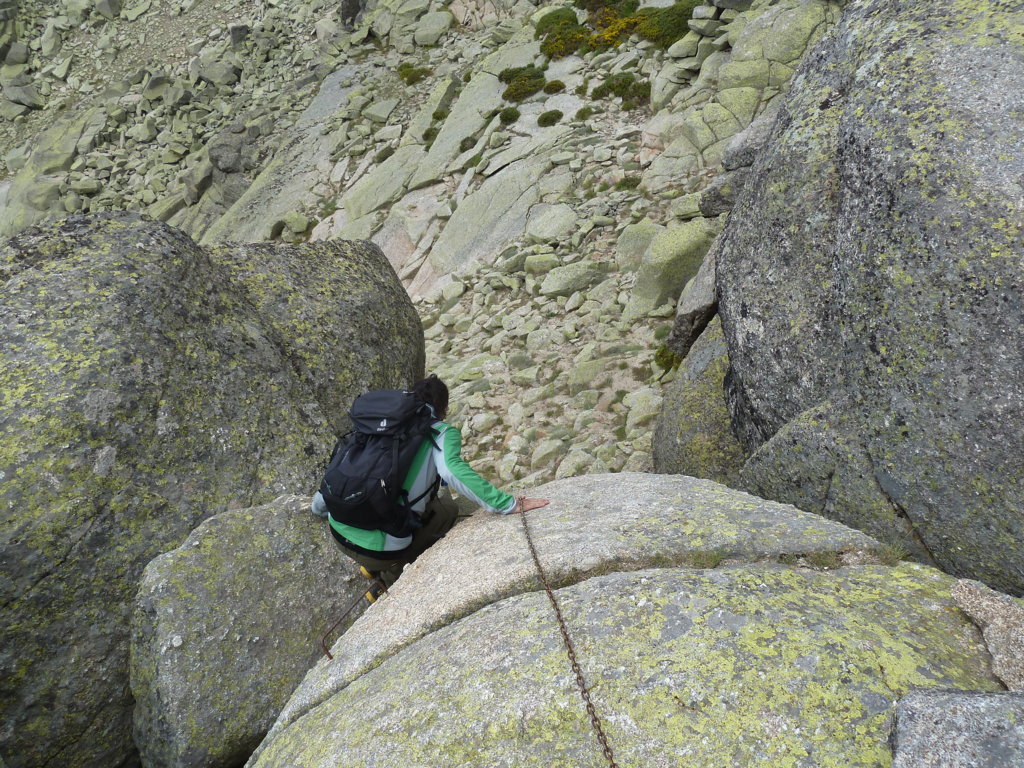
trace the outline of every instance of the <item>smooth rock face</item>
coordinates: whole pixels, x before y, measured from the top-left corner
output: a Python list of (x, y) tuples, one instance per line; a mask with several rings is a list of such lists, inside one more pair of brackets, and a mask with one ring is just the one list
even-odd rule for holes
[(1003, 693), (932, 692), (916, 691), (903, 698), (897, 705), (894, 754), (891, 768), (1007, 768), (1024, 764), (1024, 695)]
[[(749, 451), (756, 451), (744, 486), (763, 495), (796, 503), (806, 487), (816, 487), (817, 502), (805, 507), (853, 525), (871, 509), (867, 530), (882, 538), (902, 539), (951, 573), (975, 577), (1007, 592), (1024, 591), (1024, 378), (1024, 324), (1021, 229), (1024, 126), (1018, 118), (1024, 106), (1024, 41), (1009, 31), (1024, 23), (1024, 13), (993, 1), (972, 5), (969, 33), (958, 20), (958, 2), (947, 0), (922, 5), (873, 0), (849, 6), (839, 27), (805, 60), (776, 124), (776, 137), (753, 166), (751, 181), (736, 204), (717, 256), (719, 299), (732, 367), (730, 401), (734, 420)], [(857, 463), (853, 487), (827, 478), (849, 465), (847, 454)]]
[[(354, 562), (339, 552), (322, 519), (309, 513), (309, 497), (284, 496), (265, 506), (220, 514), (204, 522), (176, 549), (158, 557), (146, 567), (136, 601), (132, 627), (130, 680), (135, 701), (133, 737), (146, 766), (236, 766), (251, 754), (298, 683), (322, 653), (317, 641), (367, 587)], [(359, 615), (359, 609), (329, 637), (331, 641)]]
[(370, 245), (337, 242), (286, 248), (265, 244), (204, 250), (173, 228), (129, 214), (73, 217), (45, 228), (31, 229), (1, 246), (0, 381), (5, 416), (0, 427), (0, 500), (6, 515), (0, 545), (4, 612), (0, 636), (0, 713), (5, 724), (0, 751), (12, 764), (119, 765), (135, 753), (130, 739), (131, 699), (128, 688), (128, 628), (131, 606), (143, 567), (158, 554), (177, 546), (200, 521), (231, 506), (252, 506), (294, 488), (312, 488), (353, 396), (371, 386), (402, 386), (423, 372), (422, 339), (418, 318), (382, 255)]
[[(878, 545), (872, 539), (845, 527), (791, 507), (765, 501), (711, 482), (687, 477), (626, 472), (570, 478), (541, 486), (530, 493), (552, 500), (550, 506), (529, 515), (531, 533), (549, 580), (556, 584), (578, 581), (610, 569), (635, 570), (656, 564), (685, 565), (727, 558), (746, 562), (815, 553), (863, 552)], [(404, 572), (385, 600), (378, 601), (334, 646), (335, 662), (318, 664), (295, 693), (261, 749), (274, 742), (276, 734), (404, 646), (440, 627), (498, 600), (536, 588), (534, 569), (519, 518), (479, 514), (459, 525)], [(255, 763), (266, 766), (285, 764), (273, 761)]]
[[(810, 754), (821, 768), (864, 768), (887, 764), (893, 700), (914, 687), (963, 687), (997, 691), (972, 628), (949, 606), (950, 577), (923, 566), (861, 566), (821, 572), (757, 563), (706, 570), (671, 568), (605, 575), (558, 590), (556, 594), (617, 763), (661, 767), (759, 764), (770, 754), (773, 765), (798, 764)], [(602, 755), (575, 683), (548, 598), (539, 590), (493, 604), (410, 645), (322, 703), (268, 744), (255, 766), (599, 765)]]

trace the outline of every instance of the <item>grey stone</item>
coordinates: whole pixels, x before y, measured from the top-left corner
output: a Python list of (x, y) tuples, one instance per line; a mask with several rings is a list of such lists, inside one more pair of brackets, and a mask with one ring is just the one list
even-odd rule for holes
[(635, 224), (627, 225), (620, 234), (616, 241), (615, 250), (615, 263), (621, 271), (632, 271), (639, 267), (642, 261), (642, 257), (653, 239), (664, 231), (664, 227), (646, 218)]
[(291, 129), (282, 132), (281, 144), (272, 161), (265, 165), (255, 180), (230, 203), (230, 208), (218, 219), (202, 231), (202, 242), (211, 243), (237, 239), (243, 231), (247, 239), (270, 240), (273, 225), (287, 213), (315, 205), (318, 196), (313, 190), (323, 177), (318, 165), (334, 149), (332, 136), (321, 131), (324, 122), (337, 111), (338, 104), (344, 103), (357, 71), (352, 65), (344, 65), (325, 79), (316, 95)]
[(242, 23), (233, 23), (228, 25), (229, 44), (235, 49), (239, 48), (248, 38), (251, 32), (249, 25)]
[(732, 433), (723, 385), (729, 362), (720, 321), (715, 318), (708, 324), (680, 364), (675, 379), (668, 385), (651, 443), (655, 472), (682, 474), (710, 479), (734, 487), (738, 486), (741, 469), (746, 457), (739, 442)]
[(242, 156), (245, 143), (244, 135), (227, 132), (223, 132), (211, 140), (208, 144), (208, 156), (214, 167), (225, 173), (235, 173), (242, 170), (243, 163)]
[(45, 101), (40, 94), (37, 88), (31, 85), (4, 85), (2, 90), (5, 98), (14, 103), (22, 105), (30, 109), (42, 109), (45, 105)]
[(513, 163), (484, 182), (478, 189), (463, 200), (448, 222), (431, 251), (430, 262), (439, 274), (454, 272), (463, 265), (475, 262), (485, 264), (490, 263), (523, 231), (528, 212), (539, 199), (538, 183), (549, 167), (547, 160), (540, 158), (529, 158)]
[(471, 80), (465, 84), (431, 146), (427, 156), (421, 163), (410, 183), (410, 188), (416, 188), (440, 180), (448, 170), (450, 164), (462, 151), (460, 147), (465, 138), (477, 135), (486, 125), (494, 111), (503, 105), (501, 84), (496, 77), (506, 68), (532, 64), (539, 53), (539, 42), (533, 39), (532, 29), (522, 29), (496, 51), (483, 59), (477, 66)]
[(30, 51), (28, 45), (22, 41), (15, 41), (10, 46), (7, 51), (6, 55), (4, 59), (4, 64), (9, 65), (23, 65), (27, 63), (29, 59)]
[(685, 358), (693, 344), (701, 334), (717, 310), (717, 299), (715, 283), (716, 245), (713, 244), (693, 279), (686, 284), (677, 303), (675, 318), (672, 329), (666, 341), (667, 348), (680, 359)]
[(947, 692), (915, 691), (902, 698), (897, 704), (893, 768), (1005, 768), (1024, 764), (1024, 695), (1001, 693)]
[(723, 152), (722, 161), (723, 167), (727, 170), (732, 170), (753, 165), (758, 153), (764, 148), (770, 137), (773, 125), (778, 113), (782, 101), (776, 101), (760, 115), (746, 128), (731, 139)]
[(566, 204), (561, 203), (553, 205), (543, 204), (535, 207), (530, 213), (527, 222), (525, 234), (529, 240), (538, 243), (558, 241), (568, 235), (577, 225), (577, 216), (574, 210)]
[(580, 261), (552, 269), (545, 277), (540, 286), (540, 293), (544, 296), (569, 296), (576, 292), (581, 291), (601, 281), (607, 275), (607, 270), (604, 264), (590, 261)]
[(706, 37), (715, 37), (723, 25), (720, 21), (713, 19), (691, 19), (688, 23), (689, 28), (700, 35)]
[[(805, 507), (850, 523), (868, 524), (878, 537), (916, 540), (916, 549), (950, 572), (975, 578), (1010, 594), (1024, 591), (1024, 552), (1020, 510), (1024, 507), (1024, 344), (1018, 343), (1024, 315), (1019, 295), (1021, 240), (1004, 226), (1021, 215), (1024, 158), (1014, 149), (1024, 144), (1024, 84), (1018, 76), (1020, 47), (996, 36), (992, 45), (961, 41), (951, 0), (919, 6), (871, 0), (847, 8), (839, 25), (804, 61), (775, 125), (775, 136), (754, 164), (752, 180), (732, 214), (718, 254), (718, 295), (731, 361), (730, 400), (734, 423), (757, 464), (749, 489), (783, 500), (808, 499), (804, 492), (851, 448), (864, 469), (828, 491), (829, 506)], [(931, 30), (930, 56), (909, 60), (895, 54), (924, 28)], [(1006, 9), (987, 5), (974, 15), (979, 30), (1003, 28)], [(950, 234), (957, 221), (971, 221), (969, 242)], [(906, 105), (929, 102), (928, 115), (908, 117)], [(872, 22), (880, 12), (889, 18), (884, 32)], [(821, 440), (824, 434), (837, 441), (833, 451)], [(914, 137), (928, 135), (926, 153)], [(878, 515), (873, 524), (865, 520), (865, 509)], [(869, 65), (853, 64), (870, 52)]]
[(109, 20), (114, 20), (121, 14), (121, 0), (96, 0), (95, 9), (100, 15)]
[(676, 299), (685, 285), (697, 272), (712, 242), (722, 226), (721, 220), (696, 218), (669, 228), (654, 238), (642, 258), (636, 280), (623, 314), (625, 319), (635, 319), (644, 315), (668, 301)]
[(456, 22), (452, 13), (446, 9), (427, 13), (418, 22), (412, 37), (417, 45), (426, 46), (435, 45), (449, 28)]
[[(340, 554), (322, 519), (309, 513), (309, 497), (283, 496), (262, 507), (227, 512), (208, 519), (178, 547), (147, 564), (135, 599), (132, 626), (130, 680), (135, 703), (133, 736), (145, 764), (195, 767), (242, 762), (249, 756), (305, 674), (323, 654), (313, 635), (323, 633), (337, 620), (340, 609), (358, 599), (367, 587), (354, 562)], [(332, 642), (362, 613), (358, 609), (328, 638)]]
[(98, 193), (103, 188), (103, 184), (99, 179), (91, 178), (84, 178), (73, 182), (69, 185), (72, 190), (80, 194), (91, 195)]
[(0, 211), (0, 235), (9, 236), (50, 217), (66, 213), (60, 203), (59, 188), (56, 196), (48, 192), (55, 184), (59, 187), (64, 175), (78, 154), (83, 134), (93, 130), (101, 118), (103, 108), (95, 107), (90, 109), (75, 111), (55, 120), (52, 125), (36, 137), (28, 160), (12, 181), (6, 204)]
[(30, 111), (28, 106), (3, 99), (0, 99), (0, 115), (6, 120), (12, 121), (18, 117), (26, 114)]
[[(144, 567), (156, 556), (179, 545), (201, 521), (232, 506), (253, 506), (278, 496), (283, 488), (311, 488), (338, 434), (345, 431), (344, 411), (356, 393), (377, 386), (403, 386), (423, 372), (420, 320), (379, 250), (365, 243), (257, 244), (201, 249), (182, 233), (134, 214), (74, 215), (0, 245), (0, 263), (7, 288), (0, 303), (0, 383), (13, 408), (0, 429), (0, 501), (25, 537), (0, 543), (0, 575), (5, 604), (0, 625), (0, 656), (7, 692), (0, 700), (0, 718), (11, 727), (0, 734), (0, 751), (30, 765), (44, 762), (74, 743), (74, 763), (117, 766), (134, 760), (127, 662), (130, 607)], [(64, 463), (59, 485), (34, 480), (52, 468), (54, 429), (59, 429)], [(53, 512), (75, 507), (56, 521)]]
[(200, 66), (199, 77), (215, 85), (232, 85), (238, 82), (241, 72), (241, 68), (232, 62), (226, 61), (214, 61)]
[(376, 123), (386, 123), (391, 114), (397, 106), (400, 101), (396, 98), (392, 98), (374, 102), (365, 108), (362, 113), (362, 116)]

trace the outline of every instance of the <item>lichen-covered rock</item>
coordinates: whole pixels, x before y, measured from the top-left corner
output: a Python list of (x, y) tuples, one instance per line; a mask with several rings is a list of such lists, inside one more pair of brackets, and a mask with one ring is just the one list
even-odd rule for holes
[(0, 711), (7, 726), (0, 734), (0, 751), (15, 764), (118, 765), (132, 754), (127, 664), (129, 611), (143, 567), (155, 556), (178, 545), (200, 521), (230, 506), (252, 506), (288, 490), (312, 488), (353, 396), (371, 386), (401, 386), (422, 372), (423, 350), (419, 320), (383, 256), (370, 244), (326, 243), (298, 247), (228, 246), (204, 251), (182, 233), (131, 214), (76, 217), (25, 232), (0, 247), (0, 392), (4, 416), (0, 424), (0, 504), (5, 509), (0, 562), (4, 610), (0, 638)]
[[(555, 584), (576, 581), (614, 569), (634, 570), (655, 565), (700, 565), (726, 559), (746, 562), (815, 553), (822, 555), (873, 549), (877, 543), (856, 531), (794, 508), (765, 501), (711, 482), (680, 476), (622, 473), (569, 478), (538, 487), (533, 493), (551, 499), (551, 506), (529, 515), (532, 536), (548, 576)], [(479, 514), (461, 524), (406, 570), (387, 596), (357, 621), (332, 649), (336, 660), (317, 664), (294, 695), (263, 746), (274, 743), (275, 735), (401, 648), (432, 631), (490, 603), (536, 587), (534, 566), (518, 518)], [(287, 764), (273, 761), (256, 763), (267, 766)], [(501, 764), (484, 758), (482, 764)]]
[(892, 768), (1007, 768), (1024, 764), (1024, 695), (1003, 693), (984, 693), (915, 691), (900, 700), (897, 706)]
[[(136, 602), (132, 626), (130, 681), (135, 704), (133, 736), (145, 766), (236, 766), (251, 754), (292, 692), (322, 652), (317, 641), (367, 587), (354, 562), (339, 552), (322, 519), (309, 513), (309, 497), (284, 496), (265, 506), (223, 513), (206, 520), (179, 548), (155, 558), (145, 569)], [(341, 633), (360, 614), (357, 610), (336, 631)]]
[[(733, 372), (730, 398), (735, 422), (758, 465), (747, 488), (794, 504), (809, 484), (822, 502), (807, 507), (853, 525), (868, 509), (879, 510), (874, 535), (910, 536), (943, 568), (1018, 594), (1024, 589), (1024, 386), (1024, 329), (1020, 179), (1024, 173), (1023, 83), (1018, 75), (1024, 61), (1023, 12), (996, 1), (970, 4), (971, 27), (962, 25), (963, 4), (955, 0), (910, 5), (886, 0), (850, 4), (839, 26), (803, 63), (776, 124), (775, 139), (754, 164), (752, 180), (740, 197), (718, 251), (718, 294)], [(821, 461), (807, 484), (795, 459), (824, 454), (841, 467), (850, 452), (858, 464), (854, 493)]]
[(688, 355), (682, 362), (676, 377), (667, 389), (652, 441), (654, 467), (657, 472), (682, 474), (710, 479), (733, 487), (737, 486), (745, 456), (741, 446), (732, 432), (723, 387), (729, 361), (720, 321), (716, 316), (689, 351)]
[[(913, 688), (961, 688), (997, 691), (975, 631), (952, 606), (947, 592), (952, 578), (923, 566), (857, 566), (825, 572), (759, 564), (700, 570), (672, 568), (599, 576), (555, 592), (598, 714), (618, 764), (694, 768), (712, 765), (797, 765), (810, 760), (823, 768), (874, 768), (890, 760), (889, 735), (894, 701)], [(550, 603), (541, 590), (496, 603), (414, 642), (320, 703), (266, 744), (254, 767), (303, 766), (515, 765), (519, 766), (598, 765), (602, 754), (573, 677)]]

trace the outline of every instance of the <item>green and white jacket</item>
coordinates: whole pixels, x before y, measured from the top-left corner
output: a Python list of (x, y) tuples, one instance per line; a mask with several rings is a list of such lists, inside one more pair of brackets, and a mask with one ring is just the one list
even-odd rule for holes
[[(437, 421), (431, 426), (433, 440), (425, 440), (413, 461), (403, 486), (408, 498), (423, 497), (412, 506), (419, 515), (424, 512), (429, 500), (428, 490), (434, 486), (439, 476), (454, 490), (492, 512), (508, 514), (517, 506), (515, 497), (498, 489), (474, 471), (461, 456), (461, 434), (458, 429), (442, 421)], [(404, 549), (411, 544), (412, 536), (398, 538), (379, 530), (371, 531), (343, 524), (329, 518), (330, 526), (344, 538), (364, 549), (384, 552)]]

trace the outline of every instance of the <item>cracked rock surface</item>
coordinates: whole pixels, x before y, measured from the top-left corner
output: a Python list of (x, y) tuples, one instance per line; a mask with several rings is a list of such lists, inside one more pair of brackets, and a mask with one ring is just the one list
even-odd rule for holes
[[(893, 702), (913, 687), (999, 690), (977, 629), (957, 610), (948, 593), (954, 579), (921, 565), (884, 566), (870, 556), (875, 542), (838, 524), (691, 477), (624, 474), (565, 479), (538, 489), (553, 504), (529, 515), (530, 530), (544, 568), (556, 592), (611, 743), (621, 763), (666, 766), (746, 762), (767, 748), (779, 761), (814, 754), (818, 766), (871, 766), (886, 760)], [(321, 661), (308, 676), (249, 765), (345, 765), (588, 764), (600, 755), (571, 672), (550, 604), (539, 586), (519, 519), (480, 514), (458, 526), (419, 561), (334, 646), (335, 661)]]

